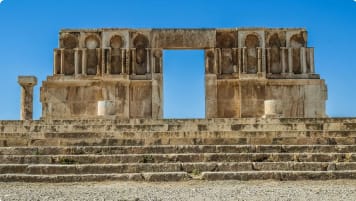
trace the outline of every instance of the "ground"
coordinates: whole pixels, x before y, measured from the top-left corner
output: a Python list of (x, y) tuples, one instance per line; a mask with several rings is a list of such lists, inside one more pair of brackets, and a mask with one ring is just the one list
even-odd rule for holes
[(142, 200), (149, 201), (168, 200), (172, 201), (179, 200), (196, 200), (214, 200), (218, 201), (231, 200), (264, 200), (268, 201), (279, 200), (351, 200), (356, 200), (356, 180), (339, 180), (317, 181), (277, 181), (265, 180), (263, 181), (198, 181), (176, 182), (149, 183), (145, 182), (111, 182), (89, 183), (60, 183), (56, 184), (40, 183), (0, 183), (0, 201), (15, 200), (98, 200), (135, 201)]

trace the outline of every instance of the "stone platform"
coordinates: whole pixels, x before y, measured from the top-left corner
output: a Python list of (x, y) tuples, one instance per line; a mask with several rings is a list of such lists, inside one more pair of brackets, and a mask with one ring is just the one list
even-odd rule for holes
[(235, 179), (240, 180), (263, 179), (289, 180), (312, 179), (322, 180), (329, 179), (356, 179), (356, 118), (275, 118), (265, 119), (261, 118), (161, 120), (143, 119), (132, 119), (122, 120), (102, 118), (98, 119), (76, 120), (0, 121), (0, 182), (9, 181), (44, 182), (68, 182), (118, 180), (123, 181), (178, 181), (195, 179), (204, 180), (220, 180)]

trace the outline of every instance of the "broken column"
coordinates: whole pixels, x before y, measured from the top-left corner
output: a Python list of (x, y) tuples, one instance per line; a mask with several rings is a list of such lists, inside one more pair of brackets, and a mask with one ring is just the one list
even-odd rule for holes
[(18, 79), (18, 83), (20, 84), (21, 88), (21, 108), (20, 119), (23, 120), (31, 120), (33, 117), (33, 88), (37, 83), (37, 78), (34, 76), (19, 76)]

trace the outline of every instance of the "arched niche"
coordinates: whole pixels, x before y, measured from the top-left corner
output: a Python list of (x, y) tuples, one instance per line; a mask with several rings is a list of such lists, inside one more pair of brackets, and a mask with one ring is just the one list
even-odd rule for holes
[(295, 48), (297, 48), (304, 47), (306, 42), (304, 38), (302, 33), (298, 34), (294, 34), (290, 39), (290, 47)]
[(293, 69), (292, 69), (294, 74), (301, 74), (302, 72), (301, 65), (300, 52), (300, 48), (304, 47), (306, 42), (305, 41), (302, 33), (301, 33), (293, 35), (290, 39), (290, 46), (292, 49), (292, 63)]
[(235, 46), (235, 39), (233, 33), (226, 32), (220, 33), (222, 32), (217, 32), (216, 39), (216, 46), (217, 48), (221, 48), (221, 62), (218, 62), (222, 65), (220, 67), (222, 75), (223, 74), (229, 74), (233, 73), (233, 67), (234, 63), (233, 58), (233, 52), (232, 48), (236, 47)]
[(78, 40), (76, 36), (72, 34), (64, 34), (60, 39), (60, 47), (66, 49), (73, 49), (78, 47)]
[(134, 38), (133, 43), (134, 48), (136, 48), (135, 61), (135, 74), (139, 75), (143, 75), (147, 73), (147, 51), (146, 47), (147, 48), (149, 44), (147, 37), (142, 34), (139, 34)]
[(87, 49), (87, 65), (86, 63), (87, 70), (86, 74), (89, 75), (96, 75), (97, 73), (97, 69), (100, 62), (99, 59), (97, 52), (97, 48), (101, 47), (100, 46), (100, 39), (95, 35), (90, 35), (85, 38), (85, 46)]
[(281, 61), (280, 56), (280, 52), (281, 42), (279, 37), (277, 33), (274, 33), (269, 39), (270, 55), (270, 64), (269, 62), (270, 68), (270, 73), (275, 74), (280, 74), (282, 71), (282, 69), (280, 61)]
[(246, 36), (245, 41), (245, 46), (247, 49), (247, 65), (246, 72), (252, 74), (257, 73), (258, 62), (257, 47), (260, 47), (260, 40), (257, 34), (250, 34)]
[(219, 48), (233, 48), (235, 45), (235, 40), (232, 34), (233, 33), (222, 33), (218, 32), (216, 36), (216, 47)]
[(110, 41), (111, 53), (110, 57), (111, 61), (111, 74), (118, 74), (123, 73), (122, 70), (122, 60), (121, 49), (123, 46), (124, 42), (121, 36), (119, 35), (115, 35), (111, 37)]
[[(72, 34), (68, 33), (69, 34), (64, 34), (60, 39), (60, 47), (63, 48), (63, 52), (62, 52), (64, 59), (62, 65), (64, 75), (73, 75), (75, 71), (75, 55), (74, 48), (77, 48), (78, 46), (78, 40), (76, 36)], [(60, 58), (57, 58), (57, 61), (60, 61)]]

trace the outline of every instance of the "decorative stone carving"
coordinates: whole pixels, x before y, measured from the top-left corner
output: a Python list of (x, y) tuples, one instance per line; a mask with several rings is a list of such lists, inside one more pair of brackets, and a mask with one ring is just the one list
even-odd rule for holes
[(72, 118), (97, 117), (98, 101), (110, 100), (115, 104), (114, 116), (125, 119), (130, 118), (162, 118), (163, 112), (163, 49), (205, 49), (206, 95), (206, 118), (217, 118), (262, 117), (265, 111), (264, 100), (281, 100), (282, 116), (287, 117), (325, 117), (326, 84), (314, 71), (314, 49), (307, 46), (307, 35), (305, 29), (245, 28), (232, 28), (230, 29), (129, 29), (61, 30), (59, 48), (54, 50), (54, 61), (53, 76), (48, 77), (43, 83), (41, 90), (41, 97), (43, 118)]

